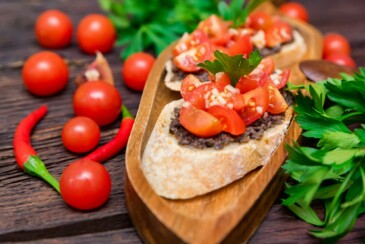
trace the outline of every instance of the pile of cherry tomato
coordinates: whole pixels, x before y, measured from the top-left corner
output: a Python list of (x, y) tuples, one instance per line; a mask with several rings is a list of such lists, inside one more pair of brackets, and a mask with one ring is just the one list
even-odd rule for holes
[[(338, 33), (328, 33), (324, 36), (323, 47), (323, 59), (337, 64), (351, 67), (355, 68), (356, 64), (350, 55), (351, 53), (351, 48), (349, 43), (347, 39), (342, 35)], [(283, 14), (296, 19), (306, 22), (309, 20), (308, 14), (304, 6), (298, 3), (294, 2), (289, 2), (280, 6), (279, 11)]]
[[(98, 145), (100, 138), (100, 126), (105, 126), (115, 121), (121, 113), (122, 99), (117, 89), (112, 85), (104, 81), (100, 80), (83, 83), (77, 88), (73, 96), (73, 108), (76, 116), (68, 121), (64, 126), (61, 134), (62, 142), (67, 149), (75, 153), (85, 153), (90, 151)], [(65, 202), (73, 207), (84, 210), (94, 209), (105, 203), (109, 196), (111, 189), (111, 180), (109, 174), (103, 165), (87, 157), (76, 161), (67, 166), (61, 176), (60, 183), (60, 192)], [(52, 51), (41, 51), (29, 57), (24, 64), (22, 71), (23, 82), (28, 91), (37, 96), (52, 96), (62, 91), (67, 85), (69, 78), (68, 66), (61, 56)], [(78, 25), (76, 33), (78, 46), (83, 53), (93, 54), (97, 51), (104, 53), (111, 51), (116, 39), (116, 31), (111, 21), (105, 16), (98, 14), (89, 14), (82, 19)], [(37, 18), (34, 29), (36, 38), (40, 45), (46, 48), (60, 49), (69, 46), (72, 40), (73, 28), (72, 22), (66, 14), (57, 10), (47, 10)], [(137, 53), (127, 61), (123, 71), (123, 76), (127, 85), (135, 90), (142, 91), (149, 72), (154, 61), (154, 56), (143, 53)], [(134, 72), (140, 75), (136, 77), (129, 75)], [(110, 155), (103, 155), (109, 158)]]

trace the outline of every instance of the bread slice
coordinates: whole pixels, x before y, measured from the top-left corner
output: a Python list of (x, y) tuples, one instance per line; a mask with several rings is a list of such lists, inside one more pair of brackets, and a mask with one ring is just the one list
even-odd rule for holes
[[(294, 63), (299, 62), (305, 53), (306, 53), (307, 49), (305, 42), (303, 38), (298, 31), (294, 30), (293, 35), (293, 41), (282, 46), (280, 52), (274, 54), (270, 57), (273, 57), (275, 64), (281, 65), (276, 68), (286, 68)], [(166, 74), (164, 80), (165, 86), (174, 91), (180, 91), (180, 89), (183, 78), (176, 77), (174, 72), (172, 60), (168, 60), (165, 65)], [(210, 80), (202, 80), (202, 82), (207, 82)]]
[(169, 133), (170, 122), (174, 115), (174, 107), (182, 107), (183, 99), (169, 103), (165, 106), (158, 119), (147, 143), (142, 157), (141, 166), (142, 170), (148, 181), (157, 194), (166, 198), (173, 199), (186, 199), (205, 194), (225, 186), (236, 180), (241, 178), (246, 174), (260, 166), (267, 164), (270, 160), (271, 156), (283, 139), (290, 124), (292, 116), (292, 107), (287, 110), (282, 124), (276, 126), (268, 129), (264, 132), (264, 136), (259, 140), (251, 140), (246, 143), (232, 143), (219, 150), (211, 148), (202, 149), (198, 149), (188, 146), (180, 146), (175, 136)]

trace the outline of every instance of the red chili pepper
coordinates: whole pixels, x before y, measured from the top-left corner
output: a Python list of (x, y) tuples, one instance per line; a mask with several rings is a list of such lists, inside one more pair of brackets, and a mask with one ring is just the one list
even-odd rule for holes
[(85, 157), (85, 159), (88, 159), (96, 161), (101, 163), (112, 157), (125, 147), (127, 143), (134, 123), (134, 119), (132, 115), (129, 111), (126, 106), (122, 105), (122, 112), (123, 118), (118, 132), (114, 138), (110, 141), (104, 145), (98, 148)]
[(59, 183), (47, 170), (44, 163), (40, 160), (30, 143), (30, 135), (32, 130), (40, 120), (44, 117), (47, 112), (47, 106), (43, 105), (36, 110), (31, 113), (21, 121), (17, 127), (14, 135), (13, 144), (14, 153), (16, 161), (19, 167), (27, 173), (33, 176), (38, 176), (44, 180), (52, 186), (59, 192)]

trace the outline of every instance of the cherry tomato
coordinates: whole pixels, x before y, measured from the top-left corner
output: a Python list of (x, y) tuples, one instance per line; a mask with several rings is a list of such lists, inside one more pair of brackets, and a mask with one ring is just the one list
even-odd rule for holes
[(268, 86), (269, 96), (269, 103), (267, 108), (267, 112), (274, 114), (277, 114), (285, 112), (288, 106), (285, 100), (285, 99), (277, 88), (273, 86)]
[(103, 15), (99, 14), (89, 14), (82, 19), (79, 24), (77, 28), (77, 39), (80, 49), (86, 53), (93, 54), (97, 51), (104, 53), (111, 51), (115, 42), (116, 38), (116, 31), (112, 22), (108, 18)]
[(194, 31), (189, 35), (187, 34), (182, 37), (175, 46), (173, 50), (173, 52), (174, 56), (175, 56), (193, 47), (195, 47), (204, 42), (208, 42), (208, 38), (204, 31), (200, 30), (202, 29), (197, 29)]
[(212, 115), (205, 111), (200, 109), (195, 108), (195, 107), (191, 105), (186, 107), (183, 106), (180, 111), (180, 116), (179, 120), (183, 127), (193, 134), (200, 137), (210, 137), (220, 133), (223, 129), (223, 126), (219, 120)]
[(67, 84), (69, 76), (68, 68), (66, 64), (62, 58), (54, 52), (47, 51), (43, 51), (32, 55), (28, 58), (24, 64), (22, 71), (22, 75), (23, 81), (27, 89), (33, 94), (41, 96), (49, 96), (57, 93), (64, 89)]
[(181, 53), (177, 56), (176, 55), (173, 59), (174, 64), (180, 69), (186, 72), (195, 72), (200, 70), (201, 68), (197, 66), (197, 64), (206, 61), (204, 60), (209, 60), (212, 58), (213, 52), (209, 43), (208, 42), (204, 42), (198, 46)]
[(285, 15), (290, 17), (293, 18), (298, 19), (305, 22), (308, 22), (308, 14), (306, 9), (302, 4), (295, 2), (290, 2), (288, 3), (284, 3), (284, 4), (280, 6), (279, 11)]
[(325, 35), (323, 43), (323, 57), (325, 58), (329, 56), (334, 53), (339, 53), (343, 54), (350, 55), (351, 50), (350, 45), (347, 39), (343, 36), (337, 33), (329, 33)]
[(91, 81), (82, 84), (78, 88), (74, 94), (73, 99), (73, 105), (74, 111), (77, 116), (84, 116), (88, 117), (92, 119), (100, 126), (109, 124), (117, 118), (120, 113), (122, 103), (122, 99), (117, 89), (113, 86), (103, 81)]
[(95, 147), (98, 143), (100, 139), (100, 131), (99, 127), (96, 122), (91, 119), (87, 117), (82, 116), (78, 116), (71, 119), (64, 125), (62, 132), (62, 141), (65, 147), (69, 150), (73, 152), (79, 153), (83, 153), (89, 151)]
[(80, 210), (89, 210), (94, 209), (104, 204), (109, 197), (111, 190), (111, 179), (109, 174), (103, 165), (97, 162), (87, 159), (81, 159), (70, 164), (63, 172), (60, 179), (60, 189), (63, 200), (69, 205)]
[(251, 53), (253, 49), (253, 45), (250, 39), (250, 36), (246, 35), (240, 35), (237, 39), (236, 41), (231, 42), (229, 46), (228, 47), (227, 54), (231, 55), (232, 56), (236, 55), (241, 54), (246, 57), (248, 57), (250, 53)]
[(216, 105), (211, 107), (206, 111), (211, 114), (219, 120), (223, 126), (222, 130), (229, 133), (233, 135), (240, 135), (244, 133), (246, 129), (246, 127), (242, 119), (238, 113), (234, 110), (223, 106)]
[(222, 19), (216, 15), (211, 15), (211, 16), (199, 23), (197, 29), (200, 29), (204, 31), (208, 37), (211, 43), (213, 44), (225, 46), (228, 42), (230, 40), (230, 36), (228, 32), (230, 22), (226, 22)]
[(248, 26), (250, 28), (257, 30), (265, 30), (269, 28), (273, 23), (273, 21), (272, 16), (264, 12), (258, 11), (256, 11), (249, 15), (249, 16), (247, 20)]
[(244, 99), (244, 107), (241, 112), (240, 114), (244, 121), (246, 125), (247, 125), (252, 123), (261, 117), (267, 110), (269, 102), (269, 93), (267, 87), (259, 87), (246, 93), (242, 95)]
[(354, 60), (348, 55), (340, 53), (334, 53), (323, 59), (340, 65), (356, 68), (357, 66)]
[(47, 10), (40, 15), (37, 19), (35, 25), (35, 34), (38, 41), (41, 45), (47, 48), (61, 48), (66, 46), (70, 44), (72, 37), (73, 28), (72, 23), (69, 17), (64, 13), (58, 10)]
[(156, 59), (151, 55), (147, 53), (142, 52), (138, 52), (129, 56), (124, 63), (122, 70), (122, 74), (123, 80), (127, 87), (137, 91), (143, 91), (146, 82), (151, 69)]
[(272, 26), (266, 30), (265, 31), (265, 35), (266, 45), (269, 47), (274, 47), (290, 41), (292, 40), (293, 36), (293, 29), (288, 23), (280, 21), (275, 23)]

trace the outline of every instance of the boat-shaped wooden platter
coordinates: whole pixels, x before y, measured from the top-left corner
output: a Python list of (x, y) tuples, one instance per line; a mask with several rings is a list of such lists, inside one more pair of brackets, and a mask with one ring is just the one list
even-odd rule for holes
[[(140, 167), (143, 152), (161, 110), (168, 102), (182, 98), (179, 93), (171, 91), (165, 87), (163, 80), (165, 75), (164, 67), (167, 60), (171, 58), (172, 44), (157, 59), (147, 81), (141, 100), (134, 127), (126, 150), (126, 180), (125, 184), (126, 201), (131, 219), (142, 239), (149, 243), (193, 243), (246, 242), (258, 227), (280, 192), (286, 178), (280, 168), (286, 157), (285, 144), (291, 144), (300, 137), (301, 130), (294, 119), (290, 125), (284, 140), (278, 147), (268, 164), (253, 171), (241, 179), (211, 193), (188, 200), (171, 200), (158, 196), (150, 186)], [(307, 50), (301, 59), (291, 65), (290, 83), (302, 83), (307, 81), (297, 65), (299, 61), (311, 59), (320, 59), (322, 54), (322, 35), (310, 25), (297, 21), (289, 19), (287, 20), (298, 30), (306, 42)], [(266, 10), (270, 12), (275, 11), (272, 5), (267, 5)]]

